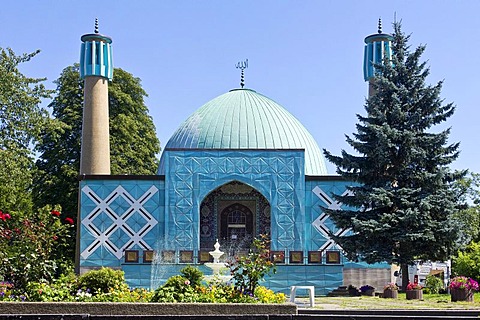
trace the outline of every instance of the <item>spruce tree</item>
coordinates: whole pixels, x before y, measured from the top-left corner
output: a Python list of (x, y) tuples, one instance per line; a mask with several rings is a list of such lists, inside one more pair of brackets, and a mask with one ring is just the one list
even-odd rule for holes
[(402, 32), (400, 24), (395, 23), (392, 45), (393, 52), (391, 62), (384, 58), (384, 63), (376, 66), (378, 73), (373, 83), (375, 92), (365, 103), (366, 116), (358, 115), (357, 132), (351, 137), (346, 135), (346, 141), (357, 153), (351, 154), (342, 149), (341, 156), (336, 156), (325, 150), (326, 158), (337, 166), (337, 173), (354, 184), (350, 188), (351, 195), (335, 196), (337, 200), (345, 204), (346, 209), (336, 210), (324, 209), (339, 228), (351, 228), (351, 232), (344, 236), (337, 237), (332, 234), (332, 238), (344, 249), (348, 258), (355, 261), (362, 260), (369, 263), (384, 262), (399, 264), (402, 268), (404, 289), (408, 281), (408, 265), (413, 264), (416, 259), (431, 260), (444, 260), (448, 258), (457, 237), (457, 231), (451, 222), (451, 218), (457, 207), (457, 200), (451, 184), (464, 173), (452, 173), (448, 167), (458, 156), (459, 143), (448, 144), (450, 129), (440, 130), (434, 126), (443, 122), (454, 113), (455, 108), (452, 103), (444, 104), (440, 96), (442, 81), (432, 86), (425, 83), (430, 70), (420, 59), (426, 47), (421, 45), (411, 52), (408, 43), (409, 37)]

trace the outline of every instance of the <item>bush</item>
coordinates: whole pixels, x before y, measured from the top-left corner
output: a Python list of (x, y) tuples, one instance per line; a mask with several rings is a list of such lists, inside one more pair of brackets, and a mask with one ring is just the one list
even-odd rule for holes
[(10, 214), (0, 211), (0, 252), (0, 278), (12, 284), (17, 292), (25, 290), (28, 282), (35, 281), (40, 281), (49, 282), (57, 275), (57, 265), (56, 260), (61, 258), (61, 253), (67, 245), (73, 231), (73, 226), (69, 222), (65, 223), (60, 220), (60, 209), (58, 206), (53, 209), (49, 206), (45, 206), (32, 215), (25, 215), (21, 213), (14, 212)]
[(122, 287), (117, 289), (111, 288), (107, 294), (102, 292), (95, 295), (92, 295), (87, 292), (80, 290), (76, 293), (75, 301), (90, 302), (148, 302), (152, 299), (153, 292), (146, 289), (141, 288), (137, 288), (132, 290), (127, 287)]
[(254, 238), (252, 245), (252, 249), (247, 256), (238, 257), (229, 263), (230, 272), (235, 282), (235, 286), (238, 291), (248, 294), (251, 293), (253, 294), (260, 281), (271, 272), (275, 273), (276, 271), (274, 263), (270, 259), (269, 241), (266, 235), (261, 235), (260, 239)]
[(76, 276), (73, 272), (66, 275), (62, 275), (57, 279), (55, 279), (49, 283), (45, 281), (35, 282), (31, 282), (27, 284), (26, 291), (27, 301), (37, 301), (41, 302), (54, 301), (74, 301), (74, 296), (77, 291), (77, 280)]
[[(51, 301), (61, 301), (68, 302), (72, 301), (85, 302), (149, 302), (154, 292), (144, 289), (136, 289), (130, 290), (126, 284), (122, 282), (123, 276), (123, 272), (107, 268), (103, 268), (107, 270), (97, 270), (91, 271), (80, 277), (84, 280), (82, 285), (73, 272), (63, 275), (49, 283), (44, 281), (38, 282), (32, 282), (27, 285), (26, 301), (40, 301), (44, 302)], [(94, 292), (89, 286), (103, 288)], [(107, 288), (107, 292), (105, 292), (104, 288)]]
[(201, 282), (204, 276), (203, 272), (201, 271), (197, 268), (191, 266), (187, 266), (181, 270), (180, 271), (183, 276), (190, 281), (190, 285), (194, 287), (199, 287), (201, 286)]
[(102, 267), (101, 269), (96, 270), (92, 270), (86, 273), (79, 277), (78, 282), (78, 286), (82, 289), (89, 292), (93, 295), (101, 293), (109, 293), (111, 289), (123, 291), (122, 290), (128, 289), (124, 276), (124, 272), (120, 270), (116, 270), (109, 268)]
[(438, 294), (443, 288), (444, 290), (444, 285), (443, 280), (438, 277), (431, 275), (430, 275), (426, 277), (425, 288), (425, 293), (427, 293)]
[(153, 302), (194, 302), (198, 299), (196, 292), (188, 279), (182, 276), (178, 275), (169, 278), (164, 285), (156, 289), (151, 300)]

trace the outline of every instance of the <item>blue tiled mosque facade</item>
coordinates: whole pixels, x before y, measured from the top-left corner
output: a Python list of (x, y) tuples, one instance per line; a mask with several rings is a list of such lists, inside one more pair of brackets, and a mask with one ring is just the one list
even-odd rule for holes
[(340, 235), (349, 231), (337, 228), (322, 208), (341, 208), (342, 204), (334, 200), (334, 194), (345, 194), (349, 183), (338, 176), (327, 174), (324, 158), (316, 141), (297, 119), (284, 108), (269, 98), (250, 89), (232, 90), (206, 103), (187, 119), (172, 136), (163, 150), (157, 175), (141, 176), (83, 175), (80, 184), (80, 204), (78, 257), (80, 272), (103, 266), (122, 269), (130, 286), (154, 288), (187, 265), (194, 265), (208, 273), (203, 264), (211, 259), (208, 254), (217, 238), (227, 257), (244, 253), (251, 238), (267, 233), (271, 241), (272, 258), (277, 262), (277, 273), (265, 279), (265, 285), (276, 291), (287, 292), (292, 285), (314, 285), (317, 294), (325, 294), (346, 282), (344, 278), (345, 268), (368, 268), (375, 267), (346, 261), (339, 247), (330, 239), (329, 232)]

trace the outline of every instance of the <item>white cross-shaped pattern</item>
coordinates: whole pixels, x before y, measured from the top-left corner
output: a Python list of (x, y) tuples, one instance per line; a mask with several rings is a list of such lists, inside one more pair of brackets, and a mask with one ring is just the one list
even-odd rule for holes
[[(329, 234), (330, 229), (326, 226), (325, 222), (329, 217), (329, 215), (325, 213), (321, 213), (319, 217), (313, 221), (312, 225), (328, 240), (319, 248), (319, 251), (330, 249), (335, 243), (331, 238)], [(325, 193), (320, 187), (317, 186), (311, 191), (326, 204), (328, 209), (336, 210), (341, 209), (343, 203), (334, 200)], [(339, 229), (333, 234), (336, 236), (341, 236), (347, 233), (351, 229), (347, 228), (348, 229)], [(352, 195), (352, 191), (347, 190), (341, 196)]]
[[(101, 246), (103, 246), (120, 260), (124, 251), (136, 244), (147, 250), (153, 249), (142, 239), (158, 222), (143, 206), (158, 190), (155, 186), (151, 186), (146, 192), (137, 199), (133, 197), (120, 185), (104, 199), (99, 196), (88, 186), (84, 186), (81, 191), (97, 205), (82, 221), (82, 225), (95, 236), (95, 240), (90, 243), (87, 248), (81, 252), (81, 257), (85, 259), (89, 257), (93, 252)], [(147, 222), (136, 232), (129, 226), (127, 220), (137, 211)], [(103, 232), (96, 227), (93, 220), (103, 212), (113, 220), (111, 225), (104, 230)], [(130, 206), (121, 216), (109, 207), (121, 195)], [(119, 228), (128, 235), (130, 239), (120, 248), (109, 238)]]

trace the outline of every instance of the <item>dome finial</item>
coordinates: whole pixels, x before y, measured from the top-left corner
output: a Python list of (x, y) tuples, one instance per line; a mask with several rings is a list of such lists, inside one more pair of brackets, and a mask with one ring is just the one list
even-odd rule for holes
[(244, 81), (244, 69), (248, 68), (248, 59), (244, 60), (246, 61), (241, 61), (236, 64), (236, 68), (241, 70), (241, 80), (240, 84), (241, 88), (243, 88), (245, 84)]
[(97, 35), (99, 33), (98, 24), (98, 18), (95, 18), (95, 27), (94, 31)]
[(382, 32), (382, 23), (381, 18), (379, 18), (378, 25), (378, 33), (381, 34)]

